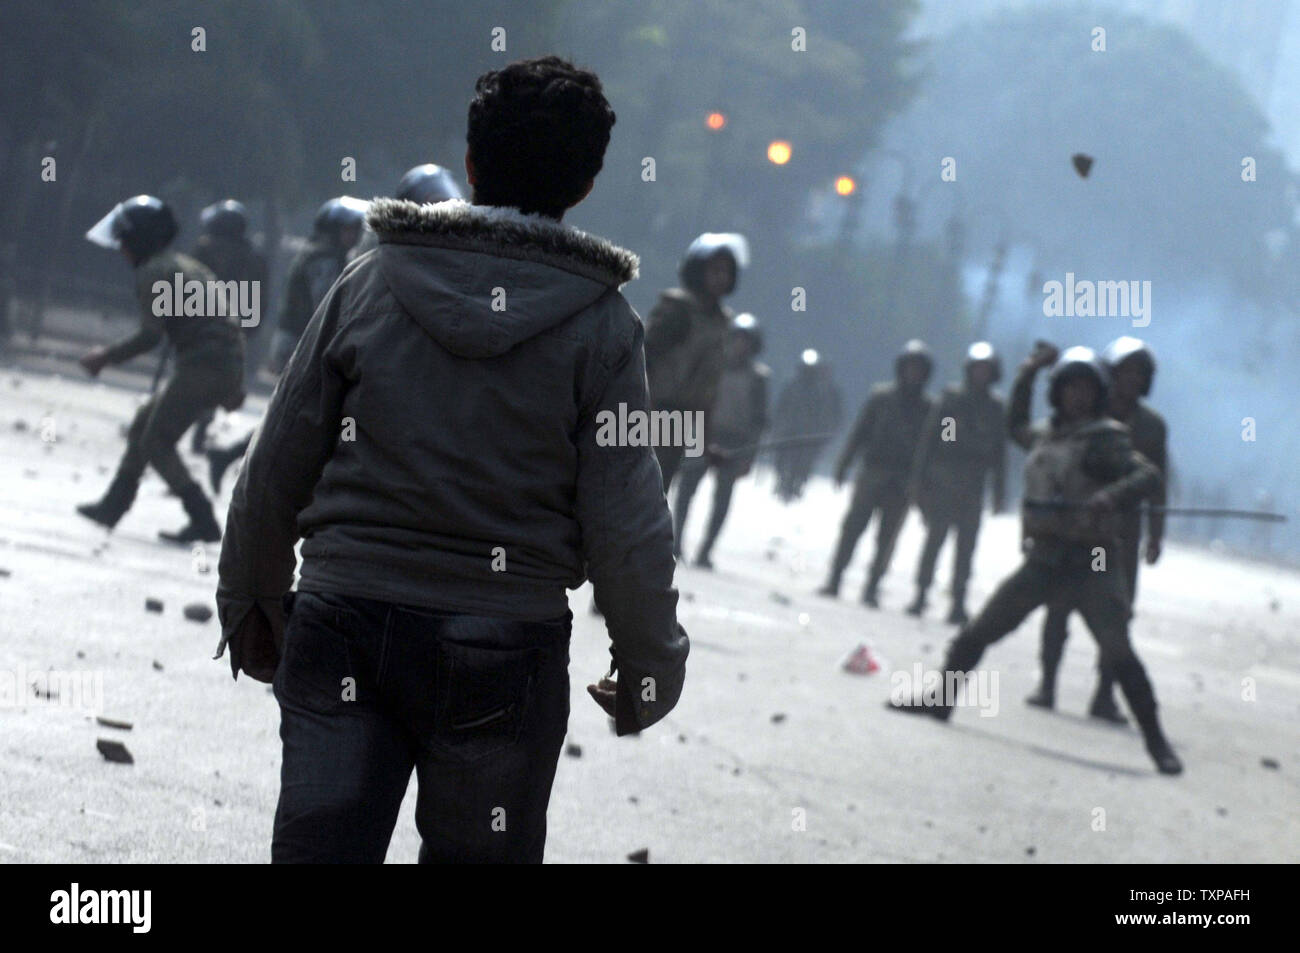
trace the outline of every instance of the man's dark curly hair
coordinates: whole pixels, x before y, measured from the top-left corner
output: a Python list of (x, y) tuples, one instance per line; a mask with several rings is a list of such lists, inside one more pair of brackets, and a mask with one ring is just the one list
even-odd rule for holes
[(467, 140), (476, 175), (473, 200), (478, 204), (508, 206), (557, 218), (583, 197), (587, 184), (601, 169), (616, 116), (603, 94), (599, 77), (556, 56), (520, 61), (479, 76), (475, 86), (476, 94), (469, 107)]

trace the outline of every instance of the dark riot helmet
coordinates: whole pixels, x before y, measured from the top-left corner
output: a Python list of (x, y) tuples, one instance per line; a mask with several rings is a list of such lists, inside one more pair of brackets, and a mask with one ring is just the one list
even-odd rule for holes
[(463, 199), (463, 194), (449, 171), (445, 167), (429, 163), (416, 166), (406, 172), (398, 183), (394, 198), (412, 201), (418, 204), (431, 204), (453, 199)]
[(370, 203), (348, 196), (341, 196), (327, 201), (319, 208), (313, 221), (313, 232), (336, 237), (342, 229), (352, 226), (362, 227)]
[(236, 240), (244, 238), (247, 230), (248, 218), (247, 210), (243, 204), (233, 199), (229, 199), (207, 206), (200, 214), (200, 225), (202, 232), (213, 236)]
[(1077, 376), (1088, 376), (1097, 384), (1097, 397), (1093, 410), (1099, 413), (1106, 407), (1110, 378), (1105, 364), (1091, 348), (1080, 346), (1074, 346), (1065, 350), (1051, 370), (1049, 378), (1049, 402), (1053, 408), (1059, 409), (1061, 389), (1065, 381)]
[(924, 371), (923, 384), (929, 380), (933, 370), (933, 358), (929, 349), (925, 343), (918, 339), (912, 339), (907, 342), (896, 358), (894, 367), (896, 378), (901, 379), (903, 368), (908, 362), (915, 362), (921, 365)]
[(142, 261), (166, 247), (175, 237), (179, 229), (176, 219), (171, 209), (163, 200), (151, 195), (139, 195), (120, 202), (85, 234), (86, 239), (102, 247), (116, 250), (126, 248), (137, 261)]
[(1150, 393), (1156, 369), (1156, 362), (1153, 351), (1143, 340), (1129, 336), (1124, 336), (1113, 341), (1104, 349), (1101, 358), (1107, 369), (1112, 374), (1122, 364), (1131, 361), (1139, 363), (1143, 371), (1143, 382), (1140, 392), (1143, 397)]
[(964, 371), (968, 375), (973, 366), (981, 363), (988, 364), (992, 371), (990, 383), (997, 383), (1002, 378), (1002, 368), (1001, 359), (992, 345), (986, 341), (982, 341), (972, 344), (968, 349), (964, 365)]
[(733, 283), (726, 293), (733, 293), (738, 284), (740, 272), (748, 266), (750, 260), (748, 243), (745, 237), (738, 233), (703, 233), (694, 240), (688, 248), (679, 268), (679, 276), (684, 286), (694, 291), (702, 288), (705, 265), (716, 255), (725, 254), (729, 256), (733, 266)]
[(753, 314), (747, 312), (736, 315), (732, 322), (731, 329), (733, 334), (741, 335), (748, 339), (752, 347), (752, 351), (756, 355), (762, 351), (763, 345), (763, 337), (761, 325)]

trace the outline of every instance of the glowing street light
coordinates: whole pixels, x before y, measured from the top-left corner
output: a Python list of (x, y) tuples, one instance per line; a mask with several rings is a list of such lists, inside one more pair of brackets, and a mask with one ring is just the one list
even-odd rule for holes
[(784, 165), (789, 162), (792, 154), (791, 146), (789, 142), (782, 140), (775, 140), (768, 145), (767, 152), (767, 158), (773, 163), (777, 165)]
[(726, 124), (727, 120), (725, 115), (720, 112), (715, 112), (708, 113), (706, 124), (710, 130), (717, 131), (721, 130)]
[(837, 178), (835, 182), (835, 189), (837, 193), (842, 196), (851, 196), (856, 190), (856, 182), (851, 176), (843, 175)]

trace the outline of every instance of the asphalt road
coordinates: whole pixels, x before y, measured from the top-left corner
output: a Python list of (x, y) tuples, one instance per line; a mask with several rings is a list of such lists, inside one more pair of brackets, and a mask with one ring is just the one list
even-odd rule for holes
[[(919, 520), (910, 516), (877, 612), (855, 602), (871, 537), (865, 537), (838, 602), (816, 596), (847, 496), (820, 482), (795, 506), (781, 506), (762, 472), (741, 484), (711, 572), (680, 568), (681, 618), (693, 641), (685, 694), (674, 714), (640, 738), (616, 739), (584, 689), (609, 660), (603, 622), (588, 615), (589, 590), (575, 591), (570, 740), (582, 754), (562, 757), (550, 806), (549, 862), (619, 862), (645, 848), (651, 862), (911, 861), (1138, 862), (1294, 862), (1300, 858), (1300, 573), (1174, 545), (1143, 577), (1134, 640), (1155, 681), (1168, 734), (1188, 767), (1179, 779), (1156, 775), (1135, 730), (1094, 724), (1085, 717), (1096, 649), (1076, 618), (1060, 680), (1060, 712), (1047, 713), (1022, 704), (1035, 682), (1039, 614), (985, 657), (991, 704), (983, 711), (961, 709), (948, 726), (885, 712), (892, 670), (937, 664), (950, 634), (940, 586), (928, 620), (904, 615), (919, 543)], [(212, 661), (219, 627), (183, 618), (187, 603), (212, 604), (218, 548), (197, 554), (155, 542), (156, 531), (183, 523), (181, 507), (150, 474), (135, 507), (110, 536), (77, 516), (72, 507), (102, 493), (123, 446), (121, 430), (142, 397), (140, 377), (109, 372), (104, 383), (88, 381), (65, 362), (29, 358), (0, 372), (0, 862), (266, 862), (278, 783), (278, 711), (265, 685), (231, 679), (226, 661)], [(1018, 560), (1015, 518), (988, 519), (977, 553), (972, 608)], [(388, 855), (394, 863), (416, 859), (412, 785)], [(884, 668), (865, 677), (844, 673), (839, 664), (858, 644), (869, 644)], [(253, 425), (256, 402), (219, 424), (218, 441), (234, 440)], [(98, 738), (125, 743), (135, 763), (111, 763), (96, 750)], [(708, 507), (709, 482), (700, 491), (688, 535), (698, 534)], [(53, 699), (39, 696), (51, 669), (66, 673)], [(95, 714), (131, 723), (130, 730), (97, 724)], [(149, 598), (162, 600), (162, 613), (145, 611)]]

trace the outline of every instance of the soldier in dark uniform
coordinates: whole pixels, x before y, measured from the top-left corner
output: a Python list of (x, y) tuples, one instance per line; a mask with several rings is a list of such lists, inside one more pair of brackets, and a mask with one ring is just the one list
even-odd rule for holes
[(347, 253), (360, 239), (368, 206), (364, 201), (343, 195), (325, 202), (315, 216), (312, 233), (306, 245), (295, 258), (289, 269), (284, 304), (280, 314), (272, 360), (273, 370), (279, 374), (315, 310), (347, 263)]
[[(645, 344), (648, 383), (653, 410), (705, 413), (706, 438), (708, 433), (707, 413), (713, 405), (725, 361), (725, 343), (734, 317), (730, 309), (723, 305), (721, 299), (735, 291), (740, 271), (748, 265), (749, 251), (745, 237), (734, 233), (703, 233), (688, 248), (679, 269), (681, 286), (663, 291), (646, 319)], [(663, 446), (655, 448), (666, 493), (684, 457), (683, 446)]]
[(713, 501), (706, 533), (697, 551), (694, 564), (712, 570), (711, 551), (726, 519), (735, 483), (752, 468), (760, 440), (767, 423), (768, 383), (770, 370), (756, 359), (762, 350), (761, 328), (752, 314), (744, 313), (737, 316), (726, 344), (726, 362), (709, 419), (707, 451), (701, 456), (683, 461), (675, 503), (674, 554), (680, 558), (683, 547), (683, 532), (692, 498), (707, 471), (713, 469), (715, 481)]
[[(1142, 340), (1125, 336), (1111, 343), (1103, 352), (1102, 359), (1111, 375), (1108, 408), (1109, 415), (1129, 428), (1134, 447), (1165, 476), (1168, 472), (1167, 429), (1163, 418), (1141, 399), (1150, 393), (1156, 368), (1153, 352)], [(1036, 692), (1025, 700), (1030, 704), (1050, 709), (1054, 707), (1056, 677), (1068, 635), (1067, 621), (1071, 608), (1068, 602), (1059, 601), (1049, 606), (1042, 634), (1042, 681)], [(1135, 600), (1142, 531), (1142, 511), (1136, 506), (1126, 512), (1120, 526), (1120, 539), (1130, 608)], [(1099, 678), (1088, 713), (1093, 717), (1119, 724), (1127, 723), (1114, 698), (1114, 674), (1099, 666)], [(1153, 508), (1147, 511), (1148, 536), (1144, 555), (1148, 564), (1154, 564), (1160, 556), (1164, 529), (1164, 516), (1161, 510)], [(1154, 507), (1162, 507), (1167, 499), (1164, 480), (1147, 499)]]
[[(165, 539), (178, 543), (218, 541), (222, 535), (207, 497), (185, 468), (175, 448), (180, 437), (201, 415), (217, 405), (232, 409), (242, 404), (244, 347), (236, 307), (218, 307), (224, 313), (158, 315), (160, 295), (171, 295), (174, 280), (214, 282), (213, 273), (193, 258), (167, 249), (178, 229), (172, 210), (158, 198), (142, 195), (123, 201), (86, 234), (88, 239), (105, 247), (120, 249), (134, 267), (143, 324), (136, 334), (112, 346), (93, 349), (80, 359), (81, 365), (94, 377), (108, 364), (121, 363), (152, 349), (166, 336), (175, 354), (175, 367), (168, 382), (138, 410), (129, 430), (127, 449), (104, 497), (99, 502), (78, 506), (78, 512), (110, 530), (131, 507), (146, 466), (151, 464), (184, 506), (190, 523), (177, 533), (159, 533)], [(166, 285), (166, 290), (155, 292), (158, 281)]]
[[(454, 199), (463, 199), (463, 193), (449, 170), (434, 163), (427, 163), (412, 168), (405, 173), (399, 181), (394, 198), (424, 204), (431, 204)], [(367, 226), (357, 242), (347, 254), (347, 260), (351, 262), (377, 247), (379, 243), (376, 233)]]
[(781, 442), (774, 455), (777, 479), (776, 494), (785, 503), (800, 498), (818, 457), (830, 439), (829, 435), (840, 426), (843, 411), (841, 395), (833, 380), (830, 366), (816, 350), (810, 348), (803, 352), (795, 377), (782, 389), (773, 416), (773, 440)]
[(878, 585), (887, 570), (908, 507), (907, 488), (910, 472), (925, 421), (931, 411), (932, 401), (923, 391), (933, 372), (933, 361), (927, 346), (917, 339), (908, 342), (895, 361), (895, 382), (876, 385), (860, 413), (836, 464), (835, 479), (838, 486), (844, 484), (850, 467), (860, 462), (850, 507), (843, 520), (839, 540), (827, 582), (818, 593), (837, 597), (843, 572), (851, 560), (855, 547), (874, 513), (878, 513), (876, 548), (861, 601), (873, 608), (878, 607)]
[[(1030, 452), (1026, 465), (1023, 517), (1026, 556), (1020, 567), (1000, 584), (976, 618), (963, 627), (949, 647), (942, 672), (945, 689), (975, 667), (987, 647), (1016, 629), (1036, 607), (1063, 598), (1082, 613), (1100, 648), (1104, 665), (1114, 674), (1142, 731), (1148, 752), (1161, 773), (1180, 774), (1183, 766), (1161, 731), (1153, 687), (1128, 638), (1129, 605), (1119, 533), (1124, 509), (1151, 493), (1161, 482), (1160, 472), (1134, 449), (1126, 427), (1106, 416), (1108, 373), (1091, 348), (1074, 347), (1058, 357), (1056, 348), (1042, 342), (1021, 368), (1013, 388), (1007, 422), (1011, 438)], [(1040, 369), (1055, 362), (1048, 393), (1054, 413), (1049, 423), (1030, 428), (1029, 417), (1034, 379)], [(942, 698), (891, 699), (890, 708), (947, 720), (958, 700), (945, 692)]]
[(927, 534), (917, 570), (917, 595), (906, 612), (920, 617), (927, 607), (926, 594), (932, 582), (939, 553), (950, 528), (956, 531), (949, 623), (959, 625), (966, 623), (965, 596), (980, 525), (985, 483), (991, 473), (994, 513), (1003, 511), (1005, 498), (1006, 428), (1004, 403), (990, 388), (1001, 378), (1001, 360), (988, 342), (978, 342), (969, 348), (964, 368), (964, 381), (945, 388), (927, 422), (914, 462), (911, 493), (926, 521)]
[[(285, 300), (281, 310), (272, 348), (271, 367), (277, 375), (284, 367), (317, 307), (346, 265), (348, 251), (360, 240), (367, 202), (344, 196), (327, 201), (320, 207), (314, 220), (312, 236), (291, 264), (287, 281)], [(206, 450), (210, 479), (214, 492), (219, 492), (224, 473), (231, 464), (243, 457), (253, 438), (252, 432), (228, 448)]]
[[(242, 203), (228, 199), (206, 207), (200, 215), (201, 234), (190, 254), (195, 259), (209, 268), (219, 281), (235, 281), (258, 286), (260, 303), (264, 303), (268, 286), (267, 282), (268, 268), (266, 258), (247, 237), (248, 213)], [(191, 451), (202, 454), (207, 442), (207, 429), (211, 424), (214, 412), (208, 412), (196, 424), (191, 435)], [(255, 351), (246, 338), (245, 379), (250, 379), (255, 369), (249, 366), (248, 358)], [(256, 322), (245, 327), (245, 335), (257, 334), (260, 327), (260, 313)]]

